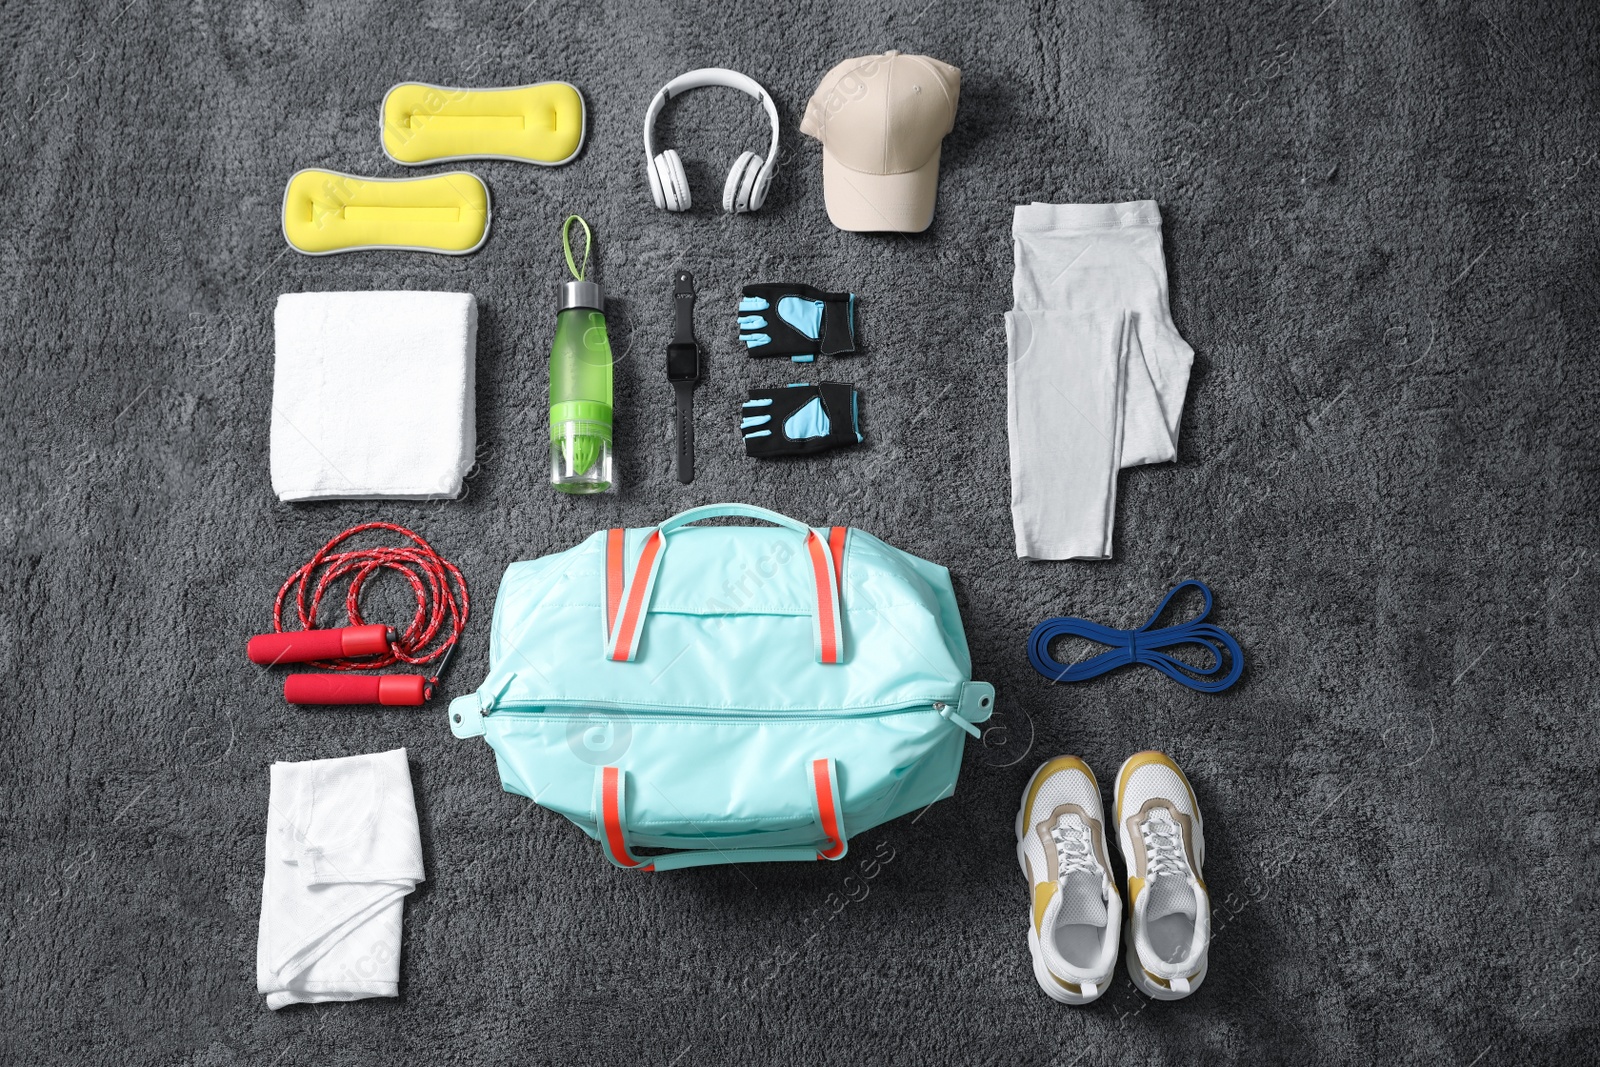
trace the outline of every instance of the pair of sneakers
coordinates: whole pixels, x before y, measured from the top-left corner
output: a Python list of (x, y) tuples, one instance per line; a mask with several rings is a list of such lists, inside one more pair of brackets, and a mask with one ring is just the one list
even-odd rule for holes
[(1048, 995), (1065, 1004), (1087, 1004), (1098, 998), (1108, 986), (1117, 961), (1119, 933), (1127, 945), (1129, 974), (1138, 990), (1157, 1000), (1181, 1000), (1197, 988), (1206, 974), (1209, 939), (1209, 896), (1203, 879), (1204, 839), (1200, 812), (1188, 780), (1176, 763), (1162, 752), (1145, 751), (1128, 758), (1115, 777), (1114, 818), (1127, 877), (1128, 913), (1124, 931), (1122, 899), (1111, 876), (1100, 790), (1094, 774), (1082, 759), (1066, 755), (1044, 763), (1029, 780), (1016, 821), (1017, 854), (1033, 896), (1028, 938), (1036, 980)]

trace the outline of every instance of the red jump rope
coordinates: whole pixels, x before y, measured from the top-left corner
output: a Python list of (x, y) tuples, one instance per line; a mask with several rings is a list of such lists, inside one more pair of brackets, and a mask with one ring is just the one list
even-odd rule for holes
[[(467, 586), (458, 568), (437, 553), (427, 541), (409, 529), (386, 522), (369, 522), (350, 528), (329, 541), (307, 563), (289, 576), (277, 594), (273, 614), (274, 633), (253, 636), (248, 643), (248, 659), (259, 665), (303, 663), (337, 672), (378, 671), (401, 662), (417, 666), (439, 661), (432, 675), (398, 674), (371, 676), (343, 674), (291, 674), (285, 679), (284, 698), (291, 704), (378, 704), (396, 706), (420, 706), (428, 699), (466, 625), (469, 607)], [(417, 607), (409, 626), (397, 636), (392, 626), (366, 623), (358, 604), (365, 581), (386, 569), (404, 575), (416, 595)], [(337, 582), (348, 578), (345, 603), (349, 626), (317, 630), (316, 615), (323, 597)], [(346, 540), (369, 531), (388, 531), (409, 540), (410, 544), (335, 551)], [(284, 609), (292, 590), (300, 631), (284, 631)]]

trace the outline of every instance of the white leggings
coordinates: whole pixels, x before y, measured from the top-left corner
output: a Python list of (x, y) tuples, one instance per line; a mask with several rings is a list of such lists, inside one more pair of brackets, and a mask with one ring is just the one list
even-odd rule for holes
[(1008, 346), (1008, 418), (1014, 527), (1018, 557), (1028, 559), (1110, 559), (1118, 469), (1175, 459), (1179, 424), (1193, 353), (1171, 320), (1158, 207), (1152, 200), (1100, 205), (1027, 205), (1014, 208), (1014, 309), (1006, 315)]

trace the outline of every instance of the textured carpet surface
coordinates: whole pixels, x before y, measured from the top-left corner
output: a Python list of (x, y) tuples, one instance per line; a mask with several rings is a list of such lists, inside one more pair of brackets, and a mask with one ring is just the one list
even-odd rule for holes
[[(9, 93), (0, 235), (3, 593), (0, 621), (0, 1061), (19, 1064), (830, 1063), (1571, 1062), (1593, 1058), (1600, 871), (1596, 850), (1597, 359), (1597, 8), (1581, 2), (798, 3), (186, 3), (116, 0), (103, 6), (5, 4), (0, 59)], [(459, 694), (483, 678), (493, 590), (506, 563), (567, 547), (589, 532), (724, 499), (774, 506), (814, 523), (849, 523), (954, 569), (978, 676), (998, 685), (997, 729), (969, 748), (957, 797), (860, 837), (848, 863), (630, 876), (607, 867), (577, 829), (499, 788), (488, 748), (451, 739), (442, 710), (299, 712), (242, 655), (285, 574), (347, 524), (382, 517), (416, 527), (465, 569), (477, 610), (445, 688)], [(1004, 428), (1011, 205), (1149, 198), (1164, 212), (1174, 317), (1197, 352), (1177, 463), (1123, 474), (1114, 563), (1021, 564), (1012, 554)], [(267, 461), (273, 303), (280, 292), (368, 288), (471, 290), (479, 298), (479, 464), (460, 503), (284, 506), (271, 495)], [(1083, 754), (1107, 783), (1122, 758), (1161, 747), (1188, 769), (1206, 817), (1216, 933), (1208, 981), (1184, 1003), (1146, 1003), (1125, 979), (1083, 1011), (1049, 1003), (1031, 979), (1010, 821), (1030, 769), (1049, 754)], [(406, 904), (401, 998), (268, 1013), (252, 978), (270, 762), (404, 747), (419, 797), (429, 880)], [(583, 87), (592, 125), (581, 158), (558, 170), (475, 163), (496, 197), (491, 240), (471, 258), (371, 253), (313, 260), (285, 251), (277, 219), (284, 180), (303, 165), (390, 176), (375, 121), (385, 88), (405, 79), (484, 86), (563, 78)], [(806, 98), (835, 61), (888, 47), (940, 56), (965, 72), (959, 119), (945, 150), (937, 221), (917, 237), (845, 235), (825, 220), (818, 146), (796, 132)], [(741, 283), (789, 278), (858, 292), (867, 351), (822, 369), (862, 388), (867, 445), (810, 462), (759, 465), (743, 457), (734, 425), (743, 389), (791, 377), (736, 350), (730, 316)], [(600, 499), (562, 500), (545, 486), (545, 384), (563, 215), (593, 222), (618, 355), (620, 492)], [(1134, 626), (1170, 583), (1204, 577), (1251, 664), (1234, 692), (1205, 698), (1147, 672), (1052, 688), (1028, 669), (1023, 637), (1040, 618), (1064, 612)], [(746, 70), (773, 90), (784, 120), (782, 168), (763, 214), (728, 219), (716, 204), (732, 156), (765, 140), (758, 111), (742, 97), (702, 91), (670, 106), (661, 133), (688, 159), (696, 209), (670, 218), (647, 203), (638, 122), (657, 86), (688, 67), (718, 64)], [(701, 475), (688, 489), (670, 478), (667, 273), (678, 264), (696, 272), (710, 375), (697, 397)]]

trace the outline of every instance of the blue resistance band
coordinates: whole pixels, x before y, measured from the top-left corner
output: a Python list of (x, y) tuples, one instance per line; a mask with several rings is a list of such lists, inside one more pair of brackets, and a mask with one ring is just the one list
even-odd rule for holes
[[(1150, 618), (1138, 629), (1120, 630), (1077, 617), (1054, 617), (1035, 626), (1028, 639), (1028, 657), (1036, 671), (1053, 681), (1077, 682), (1087, 680), (1128, 664), (1143, 664), (1154, 668), (1186, 686), (1202, 692), (1215, 693), (1231, 687), (1242, 674), (1244, 659), (1240, 644), (1222, 628), (1204, 621), (1212, 607), (1212, 591), (1200, 580), (1186, 580), (1170, 590)], [(1151, 629), (1175, 595), (1190, 587), (1200, 590), (1205, 605), (1199, 615), (1184, 624)], [(1063, 664), (1048, 653), (1051, 641), (1065, 635), (1081, 637), (1108, 646), (1110, 650), (1073, 665)], [(1200, 645), (1210, 653), (1211, 661), (1207, 666), (1192, 666), (1158, 650), (1182, 644)], [(1227, 674), (1219, 679), (1213, 677), (1223, 666), (1225, 648), (1231, 665)]]

